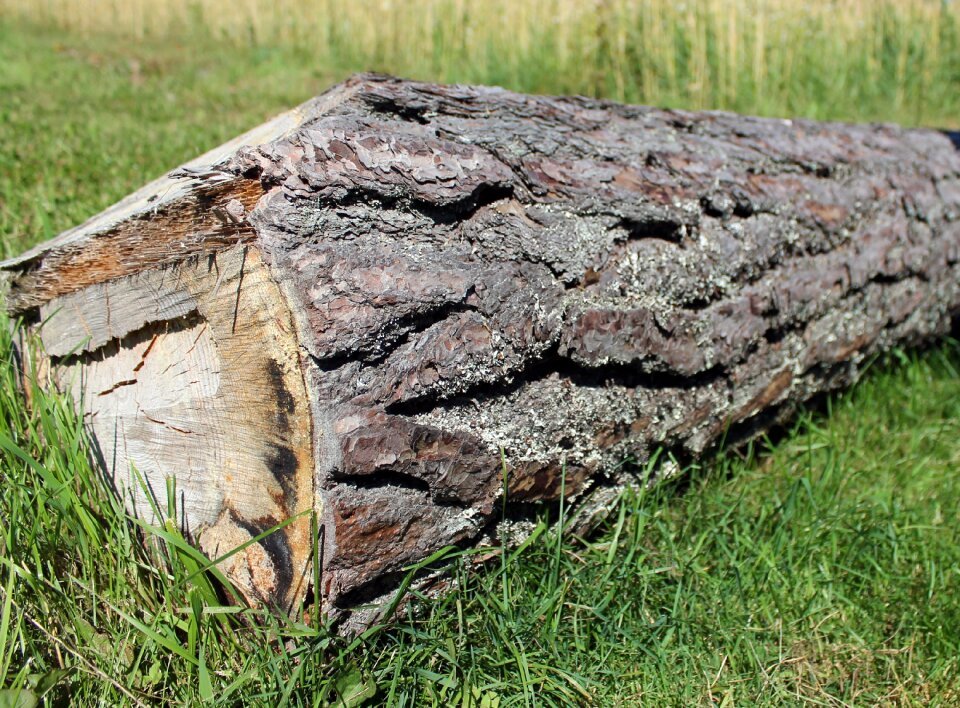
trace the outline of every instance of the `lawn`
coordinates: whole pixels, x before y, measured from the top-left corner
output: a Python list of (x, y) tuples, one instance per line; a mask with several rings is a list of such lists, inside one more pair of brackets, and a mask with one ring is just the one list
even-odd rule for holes
[[(0, 692), (0, 706), (29, 705), (40, 696), (54, 704), (362, 705), (698, 705), (960, 705), (960, 345), (945, 341), (921, 353), (897, 353), (875, 362), (854, 390), (823, 400), (770, 440), (710, 458), (667, 486), (624, 497), (604, 528), (587, 540), (554, 534), (543, 523), (521, 549), (503, 549), (480, 570), (454, 553), (440, 559), (461, 580), (454, 591), (352, 641), (332, 636), (309, 610), (292, 622), (232, 604), (173, 525), (150, 528), (127, 517), (88, 463), (84, 435), (69, 402), (31, 386), (29, 407), (16, 381), (10, 329), (0, 322)], [(525, 79), (517, 66), (472, 65), (463, 57), (440, 68), (434, 55), (400, 65), (388, 45), (379, 58), (348, 52), (321, 60), (300, 41), (287, 46), (204, 37), (121, 39), (0, 21), (0, 245), (9, 256), (85, 219), (160, 173), (327, 87), (358, 67), (392, 68), (423, 77), (499, 82), (524, 90), (591, 93), (686, 106), (711, 105), (756, 112), (955, 125), (960, 96), (960, 57), (955, 23), (943, 19), (936, 60), (915, 53), (920, 24), (883, 35), (881, 56), (891, 61), (889, 83), (852, 92), (857, 67), (835, 54), (835, 81), (796, 69), (788, 81), (769, 64), (764, 82), (704, 95), (684, 77), (645, 92), (628, 52), (619, 72), (571, 65), (553, 76), (542, 68)], [(909, 82), (916, 67), (931, 71), (924, 93)], [(529, 54), (549, 59), (550, 47)]]

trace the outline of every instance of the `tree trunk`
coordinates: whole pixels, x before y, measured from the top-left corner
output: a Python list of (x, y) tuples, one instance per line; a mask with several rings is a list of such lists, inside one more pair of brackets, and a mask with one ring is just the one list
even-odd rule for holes
[(363, 75), (193, 162), (77, 228), (6, 264), (9, 310), (33, 318), (60, 384), (81, 398), (103, 465), (142, 516), (176, 503), (178, 522), (214, 558), (284, 521), (288, 525), (222, 562), (249, 599), (294, 607), (307, 590), (316, 527), (323, 605), (332, 613), (391, 591), (408, 566), (447, 544), (475, 545), (494, 538), (501, 494), (518, 510), (566, 495), (581, 518), (604, 508), (622, 488), (645, 483), (641, 470), (656, 449), (696, 456), (720, 440), (752, 436), (816, 393), (847, 384), (870, 354), (945, 334), (960, 309), (960, 155), (950, 136), (933, 131), (767, 119), (631, 107), (585, 99), (523, 96), (492, 88), (429, 85)]

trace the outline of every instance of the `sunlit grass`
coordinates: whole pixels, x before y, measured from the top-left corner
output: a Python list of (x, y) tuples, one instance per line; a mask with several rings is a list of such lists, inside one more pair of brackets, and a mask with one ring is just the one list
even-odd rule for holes
[[(775, 443), (709, 460), (672, 485), (625, 498), (600, 534), (585, 541), (549, 533), (542, 524), (528, 544), (468, 572), (469, 560), (452, 555), (441, 559), (460, 584), (442, 599), (428, 601), (418, 615), (405, 608), (397, 624), (348, 641), (301, 617), (289, 621), (239, 605), (170, 526), (147, 527), (128, 518), (89, 462), (86, 438), (70, 404), (27, 379), (25, 392), (17, 378), (11, 329), (0, 319), (0, 690), (0, 705), (42, 694), (55, 704), (321, 705), (352, 696), (345, 704), (446, 705), (754, 705), (955, 705), (960, 703), (960, 593), (960, 350), (951, 344), (881, 362), (853, 392), (830, 399), (825, 411), (804, 415)], [(6, 253), (17, 252), (82, 220), (173, 166), (323, 89), (354, 66), (352, 58), (321, 66), (303, 49), (278, 49), (259, 38), (255, 47), (229, 51), (217, 43), (159, 39), (153, 31), (134, 43), (15, 26), (0, 27), (0, 235)], [(796, 105), (772, 93), (768, 111), (787, 112), (801, 103), (833, 117), (870, 117), (878, 102), (859, 112), (852, 98), (836, 104), (802, 83), (782, 88)], [(540, 70), (540, 90), (563, 93), (583, 76)], [(955, 104), (926, 95), (923, 116), (946, 116)], [(475, 68), (449, 66), (443, 79), (486, 80)], [(941, 43), (939, 60), (945, 67), (955, 51)], [(402, 48), (385, 44), (382, 67)], [(126, 33), (121, 9), (114, 30)]]
[(426, 79), (502, 84), (529, 92), (579, 93), (627, 101), (704, 108), (725, 108), (756, 113), (956, 125), (960, 71), (960, 4), (943, 0), (683, 0), (358, 0), (349, 3), (325, 0), (0, 0), (0, 13), (96, 37), (133, 38), (196, 45), (216, 43), (236, 51), (282, 47), (295, 52), (300, 63), (336, 72), (376, 69)]
[(440, 600), (425, 600), (425, 609), (351, 641), (332, 636), (323, 628), (236, 605), (222, 583), (197, 570), (205, 563), (170, 525), (150, 528), (129, 518), (89, 463), (82, 427), (68, 404), (27, 379), (31, 405), (26, 407), (14, 376), (9, 328), (0, 326), (0, 418), (2, 589), (0, 654), (8, 695), (20, 689), (78, 703), (275, 705), (317, 705), (343, 694), (381, 703), (439, 705), (697, 704), (725, 700), (773, 705), (802, 700), (835, 705), (947, 705), (960, 700), (960, 596), (952, 591), (960, 577), (960, 447), (960, 349), (949, 345), (877, 372), (848, 396), (833, 398), (827, 415), (806, 414), (780, 443), (758, 456), (758, 447), (687, 470), (685, 481), (625, 497), (600, 535), (585, 541), (551, 533), (543, 521), (522, 548), (503, 552), (480, 571), (454, 553), (442, 560), (460, 583)]

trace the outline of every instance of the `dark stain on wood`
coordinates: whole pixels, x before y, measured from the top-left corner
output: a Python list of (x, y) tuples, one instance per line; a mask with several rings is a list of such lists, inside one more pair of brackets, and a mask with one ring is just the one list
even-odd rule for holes
[[(257, 542), (262, 547), (272, 563), (276, 584), (271, 597), (263, 599), (273, 601), (286, 597), (295, 579), (294, 575), (293, 558), (289, 541), (284, 529), (279, 529), (269, 534)], [(278, 525), (279, 521), (271, 516), (253, 520), (244, 519), (232, 512), (231, 517), (236, 524), (242, 528), (253, 537), (257, 536)]]
[(266, 375), (272, 389), (274, 398), (277, 404), (276, 415), (279, 433), (288, 433), (291, 427), (289, 417), (296, 412), (296, 403), (294, 397), (287, 389), (284, 379), (284, 372), (276, 360), (270, 359), (267, 365)]
[(269, 445), (270, 452), (266, 461), (267, 466), (274, 478), (278, 483), (283, 491), (284, 507), (289, 512), (298, 506), (297, 474), (299, 466), (296, 455), (288, 446), (274, 443)]

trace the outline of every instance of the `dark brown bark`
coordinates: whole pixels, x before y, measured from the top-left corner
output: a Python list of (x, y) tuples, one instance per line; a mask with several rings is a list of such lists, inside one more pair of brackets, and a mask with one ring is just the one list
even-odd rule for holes
[(852, 382), (863, 359), (891, 347), (915, 344), (947, 332), (960, 309), (960, 155), (948, 134), (883, 125), (845, 125), (639, 108), (585, 99), (524, 96), (493, 88), (438, 86), (364, 75), (303, 106), (299, 125), (260, 145), (234, 150), (195, 176), (192, 188), (154, 214), (143, 212), (92, 230), (85, 243), (49, 246), (7, 266), (14, 273), (8, 302), (22, 312), (90, 284), (61, 277), (90, 253), (124, 254), (116, 244), (145, 225), (162, 234), (167, 219), (198, 223), (184, 245), (114, 260), (101, 280), (170, 264), (241, 241), (260, 251), (296, 322), (304, 380), (311, 397), (315, 495), (323, 532), (322, 596), (332, 612), (388, 591), (403, 568), (447, 544), (471, 544), (489, 536), (502, 489), (501, 452), (505, 461), (510, 502), (557, 501), (562, 487), (582, 514), (609, 503), (618, 489), (644, 483), (639, 471), (657, 448), (697, 456), (727, 435), (746, 437), (764, 428), (813, 395)]

